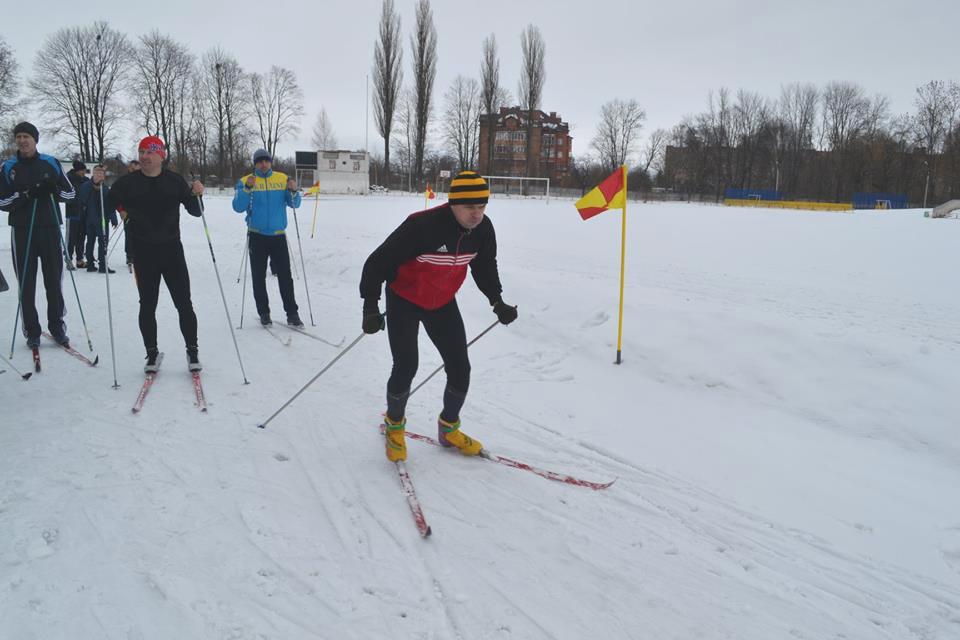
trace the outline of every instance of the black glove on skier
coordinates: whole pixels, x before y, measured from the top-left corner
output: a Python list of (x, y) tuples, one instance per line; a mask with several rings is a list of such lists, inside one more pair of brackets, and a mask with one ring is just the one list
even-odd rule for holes
[(375, 302), (372, 304), (365, 302), (363, 310), (362, 331), (367, 334), (374, 334), (384, 329), (385, 325), (384, 316), (380, 313), (378, 305)]
[(497, 316), (500, 323), (507, 325), (517, 319), (518, 315), (517, 307), (508, 305), (501, 300), (494, 304), (493, 311)]

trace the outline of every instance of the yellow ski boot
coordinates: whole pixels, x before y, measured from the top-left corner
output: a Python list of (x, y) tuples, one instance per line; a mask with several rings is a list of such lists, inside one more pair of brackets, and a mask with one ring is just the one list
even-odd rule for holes
[(393, 422), (386, 414), (384, 417), (386, 456), (391, 462), (406, 461), (407, 453), (405, 439), (405, 417), (398, 422)]
[(438, 438), (442, 446), (447, 447), (456, 447), (463, 454), (469, 456), (479, 455), (482, 449), (482, 444), (478, 441), (464, 434), (460, 429), (461, 424), (459, 420), (453, 423), (447, 422), (441, 418), (438, 418)]

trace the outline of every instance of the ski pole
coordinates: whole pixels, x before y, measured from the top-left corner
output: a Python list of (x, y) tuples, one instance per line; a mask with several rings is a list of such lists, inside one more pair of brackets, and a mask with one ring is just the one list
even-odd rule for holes
[(300, 269), (296, 267), (296, 260), (289, 242), (289, 238), (284, 234), (288, 249), (288, 254), (291, 258), (291, 269), (292, 275), (294, 279), (299, 280), (301, 276), (299, 275)]
[(125, 236), (125, 228), (127, 224), (127, 220), (123, 220), (121, 227), (121, 233), (116, 236), (116, 240), (114, 240), (108, 252), (107, 257), (108, 261), (115, 248), (118, 246), (120, 237)]
[(308, 306), (311, 322), (311, 326), (316, 326), (314, 320), (311, 303), (307, 278), (307, 273), (305, 267), (301, 238), (300, 238), (297, 214), (297, 209), (293, 206), (293, 212), (298, 245), (301, 261), (301, 268), (303, 275), (305, 288), (307, 296)]
[[(444, 368), (442, 364), (431, 373), (413, 389), (408, 394), (408, 398), (427, 383), (427, 382)], [(487, 333), (493, 329), (499, 323), (499, 319), (495, 321), (483, 331), (466, 344), (468, 348), (476, 342)]]
[[(245, 275), (246, 271), (245, 270), (247, 261), (247, 257), (249, 249), (249, 231), (247, 231), (247, 238), (246, 247), (244, 252), (241, 258), (241, 264), (238, 270), (237, 283), (239, 284), (241, 280), (241, 274)], [(241, 324), (242, 326), (242, 319)]]
[(314, 237), (317, 215), (317, 211), (319, 200), (319, 184), (318, 189), (315, 195), (315, 205), (312, 223), (311, 230), (311, 234), (310, 238), (313, 239)]
[(20, 375), (23, 380), (28, 380), (32, 375), (32, 371), (25, 374), (20, 371), (12, 362), (5, 357), (0, 354), (0, 358), (9, 366), (19, 375)]
[[(27, 242), (22, 267), (16, 275), (19, 277), (19, 286), (18, 303), (11, 342), (10, 355), (11, 359), (13, 356), (17, 327), (20, 317), (22, 307), (23, 291), (29, 265), (28, 259), (32, 241), (37, 203), (37, 199), (34, 199), (27, 238)], [(16, 261), (14, 255), (14, 266), (16, 269)]]
[(243, 377), (244, 384), (250, 384), (246, 376), (239, 348), (237, 342), (222, 284), (219, 274), (208, 226), (206, 221), (203, 203), (199, 195), (195, 195), (198, 204), (200, 208), (201, 217), (216, 276), (231, 334)]
[[(244, 318), (247, 271), (248, 262), (244, 260), (242, 293), (241, 318), (239, 328), (242, 330)], [(245, 254), (249, 253), (250, 233), (248, 230), (246, 237)]]
[[(112, 314), (112, 300), (111, 296), (108, 260), (108, 256), (105, 249), (102, 267), (103, 266), (105, 270), (106, 293), (107, 297), (108, 317), (111, 351), (111, 356), (114, 381), (112, 388), (116, 390), (120, 387), (117, 380), (114, 332)], [(107, 228), (106, 214), (104, 204), (104, 197), (103, 193), (104, 185), (102, 180), (99, 190), (99, 196), (101, 211), (101, 230), (102, 236), (100, 240), (108, 247), (109, 245), (109, 234)]]
[(362, 332), (353, 342), (346, 347), (336, 356), (276, 411), (268, 418), (256, 426), (261, 429), (265, 429), (267, 424), (270, 422), (298, 397), (322, 375), (357, 344), (366, 334)]
[[(93, 353), (92, 342), (81, 304), (78, 291), (75, 280), (74, 273), (71, 269), (69, 273), (77, 302), (79, 311), (87, 340), (89, 351)], [(51, 204), (53, 217), (55, 222), (62, 253), (66, 254), (66, 244), (64, 240), (62, 231), (60, 227), (60, 222), (58, 214), (59, 209), (52, 194), (49, 195)]]

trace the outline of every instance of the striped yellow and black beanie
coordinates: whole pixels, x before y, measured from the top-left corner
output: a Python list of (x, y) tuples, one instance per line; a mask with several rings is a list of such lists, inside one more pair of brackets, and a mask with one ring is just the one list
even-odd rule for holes
[(489, 188), (484, 178), (474, 171), (462, 171), (452, 180), (448, 199), (451, 204), (487, 204), (490, 193)]

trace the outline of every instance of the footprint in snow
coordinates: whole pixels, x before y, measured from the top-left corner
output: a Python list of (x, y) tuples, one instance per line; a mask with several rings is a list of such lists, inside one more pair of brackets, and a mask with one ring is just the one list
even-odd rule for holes
[(600, 326), (609, 321), (610, 317), (608, 313), (603, 311), (599, 311), (580, 325), (582, 329), (586, 329)]
[(290, 458), (284, 454), (280, 453), (277, 453), (273, 455), (274, 459), (280, 462), (284, 462), (289, 461)]

